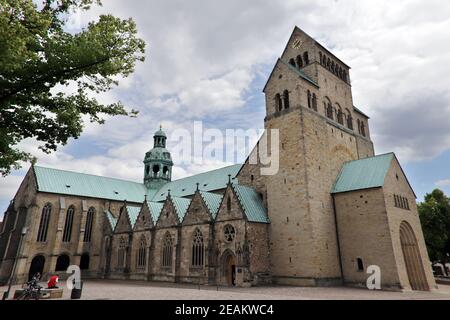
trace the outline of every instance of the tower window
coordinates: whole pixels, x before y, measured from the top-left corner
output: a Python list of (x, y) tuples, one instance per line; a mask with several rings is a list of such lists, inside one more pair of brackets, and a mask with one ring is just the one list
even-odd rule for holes
[(312, 98), (311, 93), (308, 89), (307, 93), (308, 103), (308, 108), (312, 108)]
[(294, 67), (296, 67), (295, 61), (292, 57), (289, 61), (289, 64), (293, 66)]
[(301, 68), (305, 65), (303, 65), (303, 61), (301, 55), (298, 55), (296, 59), (297, 63), (297, 65), (300, 69)]
[(314, 111), (317, 111), (317, 97), (315, 93), (313, 93), (312, 98), (312, 107)]
[(150, 172), (150, 167), (148, 164), (146, 167), (146, 174), (147, 176)]
[(289, 98), (289, 94), (288, 90), (285, 90), (283, 94), (284, 106), (285, 109), (288, 109), (290, 106)]
[(276, 112), (280, 112), (282, 109), (282, 101), (281, 96), (280, 94), (276, 94), (275, 99)]
[(154, 164), (153, 169), (154, 176), (156, 176), (160, 170), (160, 169), (159, 165), (155, 165)]
[(308, 52), (305, 52), (303, 56), (305, 65), (308, 65), (309, 63), (309, 56)]

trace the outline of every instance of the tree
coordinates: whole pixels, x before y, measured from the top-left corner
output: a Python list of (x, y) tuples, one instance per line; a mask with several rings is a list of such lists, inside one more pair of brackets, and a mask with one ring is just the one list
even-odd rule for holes
[(425, 201), (418, 205), (419, 215), (424, 235), (425, 240), (431, 261), (436, 262), (440, 262), (444, 264), (449, 261), (448, 256), (450, 252), (450, 200), (440, 189), (435, 189), (433, 192), (425, 196)]
[[(68, 15), (75, 10), (86, 11), (93, 5), (101, 5), (100, 0), (44, 0), (40, 8), (31, 0), (0, 0), (0, 173), (7, 176), (13, 168), (18, 169), (21, 161), (28, 161), (33, 158), (17, 146), (19, 142), (27, 138), (35, 138), (42, 143), (39, 148), (47, 153), (57, 150), (57, 146), (66, 144), (69, 138), (78, 138), (83, 130), (82, 116), (87, 116), (91, 122), (103, 124), (105, 115), (137, 116), (137, 110), (127, 110), (121, 102), (105, 105), (93, 98), (96, 93), (106, 92), (118, 84), (117, 77), (128, 77), (134, 70), (137, 61), (144, 61), (145, 42), (137, 36), (137, 27), (132, 19), (122, 20), (111, 15), (101, 15), (97, 22), (91, 22), (79, 33), (73, 34), (65, 30)], [(76, 86), (76, 93), (70, 94), (62, 92), (61, 87), (70, 85)]]

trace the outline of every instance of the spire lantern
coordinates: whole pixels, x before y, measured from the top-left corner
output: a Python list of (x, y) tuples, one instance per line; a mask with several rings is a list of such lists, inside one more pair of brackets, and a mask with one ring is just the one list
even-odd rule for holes
[(147, 188), (152, 189), (158, 189), (167, 183), (171, 181), (171, 176), (173, 163), (172, 161), (170, 152), (166, 148), (166, 143), (167, 137), (165, 133), (162, 129), (161, 124), (159, 130), (155, 132), (154, 137), (154, 145), (152, 149), (146, 153), (144, 161), (145, 168), (144, 171), (144, 182)]

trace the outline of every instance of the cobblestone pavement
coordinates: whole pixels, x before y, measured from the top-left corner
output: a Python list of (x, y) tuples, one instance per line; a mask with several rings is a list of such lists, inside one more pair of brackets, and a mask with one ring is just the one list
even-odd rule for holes
[[(450, 286), (440, 285), (438, 290), (431, 292), (400, 292), (372, 291), (361, 289), (343, 287), (321, 288), (291, 287), (279, 286), (244, 288), (234, 288), (198, 286), (191, 285), (133, 281), (91, 280), (83, 282), (82, 300), (177, 300), (181, 299), (190, 300), (274, 300), (323, 300), (331, 299), (344, 300), (389, 300), (393, 299), (400, 300), (408, 299), (415, 300), (426, 300), (443, 299), (450, 300)], [(65, 287), (63, 299), (70, 299), (70, 291)], [(21, 286), (13, 286), (10, 296), (11, 298), (15, 289)], [(1, 295), (8, 287), (0, 287)]]

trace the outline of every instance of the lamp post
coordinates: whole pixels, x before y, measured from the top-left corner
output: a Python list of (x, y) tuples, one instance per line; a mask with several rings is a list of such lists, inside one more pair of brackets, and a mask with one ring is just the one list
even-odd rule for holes
[(15, 272), (18, 258), (21, 250), (23, 239), (26, 234), (28, 230), (28, 228), (27, 227), (23, 227), (21, 233), (20, 241), (19, 242), (19, 246), (16, 255), (13, 265), (13, 267), (11, 275), (9, 279), (8, 290), (5, 292), (4, 292), (2, 300), (4, 300), (8, 299), (10, 291), (11, 291), (12, 282), (15, 275)]

